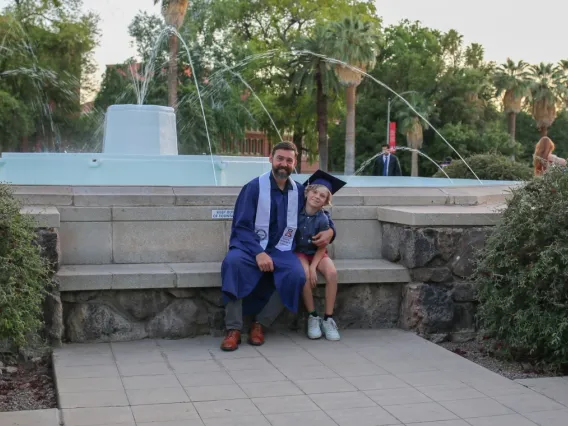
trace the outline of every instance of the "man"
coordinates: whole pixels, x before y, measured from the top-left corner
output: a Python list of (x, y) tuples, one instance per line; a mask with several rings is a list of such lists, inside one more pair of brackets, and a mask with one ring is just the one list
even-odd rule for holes
[(398, 159), (395, 155), (390, 153), (390, 149), (388, 145), (384, 144), (382, 148), (382, 155), (378, 156), (375, 160), (373, 175), (378, 176), (402, 176), (400, 165)]
[[(245, 184), (237, 199), (233, 216), (232, 229), (228, 252), (222, 264), (222, 290), (225, 301), (225, 319), (226, 335), (221, 344), (221, 349), (225, 351), (235, 351), (241, 342), (241, 331), (243, 324), (243, 312), (247, 310), (257, 314), (249, 332), (248, 343), (258, 346), (264, 343), (264, 327), (269, 327), (285, 307), (293, 312), (297, 312), (299, 299), (306, 281), (305, 273), (300, 261), (294, 252), (298, 215), (304, 205), (304, 189), (302, 185), (292, 180), (290, 176), (296, 166), (298, 153), (294, 144), (287, 142), (283, 142), (274, 146), (270, 158), (273, 170)], [(335, 230), (330, 219), (331, 229), (321, 232), (312, 238), (313, 243), (321, 247), (330, 243), (335, 235)]]

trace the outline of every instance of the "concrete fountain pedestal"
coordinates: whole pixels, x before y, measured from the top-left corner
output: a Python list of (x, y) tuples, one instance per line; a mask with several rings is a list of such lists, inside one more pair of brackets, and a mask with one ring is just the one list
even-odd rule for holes
[(176, 124), (176, 116), (173, 108), (169, 107), (153, 105), (113, 105), (108, 108), (105, 121), (105, 129), (103, 147), (103, 153), (110, 154), (155, 155), (178, 155)]

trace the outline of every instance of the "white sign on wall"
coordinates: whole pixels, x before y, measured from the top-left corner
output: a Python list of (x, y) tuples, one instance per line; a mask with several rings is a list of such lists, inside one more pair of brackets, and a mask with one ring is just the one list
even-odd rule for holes
[(212, 219), (232, 219), (233, 217), (234, 210), (230, 209), (232, 210), (212, 210)]

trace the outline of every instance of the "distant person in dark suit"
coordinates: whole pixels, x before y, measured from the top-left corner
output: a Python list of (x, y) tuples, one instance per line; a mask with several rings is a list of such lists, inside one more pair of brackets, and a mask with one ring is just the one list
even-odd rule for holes
[(373, 175), (378, 176), (402, 176), (401, 170), (398, 158), (393, 154), (390, 153), (390, 149), (388, 145), (383, 145), (382, 150), (382, 155), (378, 156), (375, 160)]

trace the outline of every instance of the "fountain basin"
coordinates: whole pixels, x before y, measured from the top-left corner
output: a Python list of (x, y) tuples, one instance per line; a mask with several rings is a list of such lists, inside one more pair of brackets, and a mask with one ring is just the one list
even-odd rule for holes
[(105, 121), (103, 153), (117, 155), (123, 154), (148, 155), (177, 155), (178, 151), (175, 113), (173, 108), (164, 106), (150, 105), (112, 105), (107, 110)]

